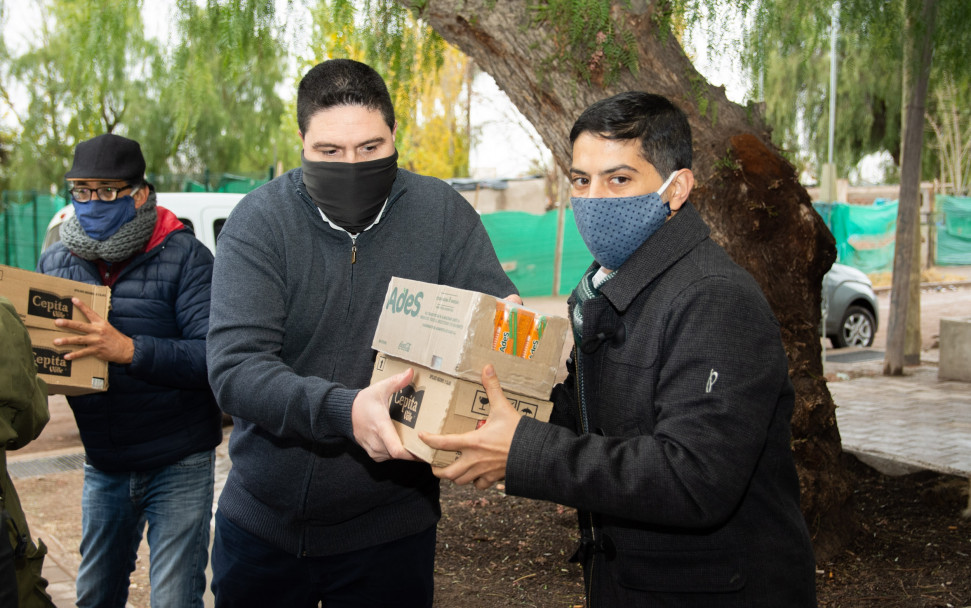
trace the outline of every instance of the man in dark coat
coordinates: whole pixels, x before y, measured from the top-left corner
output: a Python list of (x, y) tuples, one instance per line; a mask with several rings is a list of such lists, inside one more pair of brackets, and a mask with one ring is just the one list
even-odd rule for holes
[(468, 435), (424, 437), (432, 447), (462, 451), (456, 463), (435, 472), (438, 476), (484, 488), (505, 477), (508, 494), (553, 501), (578, 508), (582, 539), (576, 558), (582, 563), (589, 606), (776, 607), (815, 607), (814, 559), (805, 521), (799, 509), (799, 486), (790, 445), (794, 395), (778, 323), (756, 282), (710, 239), (708, 227), (687, 199), (693, 186), (690, 128), (684, 114), (664, 97), (632, 91), (596, 103), (584, 111), (573, 127), (572, 200), (579, 232), (596, 260), (568, 300), (575, 344), (567, 382), (554, 388), (554, 425), (519, 416), (506, 403), (491, 367), (482, 372), (493, 411), (487, 424)]
[(78, 335), (55, 340), (55, 344), (74, 349), (65, 360), (91, 356), (109, 362), (108, 391), (69, 398), (86, 452), (82, 510), (81, 562), (77, 580), (78, 606), (125, 606), (137, 552), (146, 524), (150, 555), (151, 602), (153, 606), (203, 606), (214, 486), (214, 449), (222, 439), (220, 414), (208, 382), (204, 345), (208, 328), (213, 255), (169, 210), (157, 206), (154, 189), (145, 179), (145, 162), (138, 142), (107, 133), (77, 145), (72, 169), (68, 174), (75, 214), (61, 226), (61, 241), (46, 251), (38, 262), (38, 272), (111, 287), (111, 311), (104, 319), (82, 303), (75, 303), (90, 322), (56, 321)]

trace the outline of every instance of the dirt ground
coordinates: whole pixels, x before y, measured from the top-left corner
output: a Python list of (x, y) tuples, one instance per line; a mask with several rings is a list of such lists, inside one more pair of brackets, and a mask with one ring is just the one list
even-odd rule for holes
[[(859, 522), (858, 533), (834, 559), (817, 564), (818, 598), (820, 607), (928, 608), (971, 607), (971, 520), (960, 515), (968, 503), (968, 479), (927, 472), (888, 477), (847, 454), (847, 465), (856, 477), (853, 505)], [(568, 562), (577, 541), (575, 510), (552, 504), (506, 496), (499, 487), (483, 492), (443, 482), (443, 517), (439, 527), (439, 548), (436, 563), (436, 606), (452, 608), (529, 606), (533, 607), (570, 608), (584, 605), (580, 567)], [(16, 484), (32, 525), (41, 537), (52, 536), (64, 547), (77, 548), (80, 538), (81, 471), (17, 480)], [(971, 306), (971, 286), (957, 290), (929, 289), (922, 294), (923, 340), (926, 349), (934, 350), (939, 316), (967, 316)], [(38, 441), (17, 452), (17, 456), (78, 449), (80, 444), (71, 412), (62, 398), (51, 399), (52, 421)], [(140, 560), (132, 579), (130, 604), (136, 608), (149, 607), (147, 565)], [(881, 326), (874, 348), (884, 348), (888, 294), (881, 294)]]
[[(860, 525), (858, 534), (835, 559), (817, 565), (818, 597), (820, 607), (926, 608), (971, 607), (971, 520), (959, 516), (967, 501), (968, 480), (927, 472), (888, 478), (849, 455), (846, 461), (857, 477), (854, 506)], [(580, 567), (569, 562), (577, 539), (574, 509), (508, 496), (496, 488), (483, 492), (447, 483), (443, 484), (443, 517), (439, 527), (439, 546), (436, 564), (436, 606), (447, 608), (515, 607), (564, 608), (584, 606)], [(80, 471), (18, 480), (17, 487), (31, 520), (44, 529), (40, 536), (53, 535), (64, 547), (77, 547), (80, 540)], [(130, 604), (136, 608), (149, 608), (147, 564), (140, 560), (132, 579)]]

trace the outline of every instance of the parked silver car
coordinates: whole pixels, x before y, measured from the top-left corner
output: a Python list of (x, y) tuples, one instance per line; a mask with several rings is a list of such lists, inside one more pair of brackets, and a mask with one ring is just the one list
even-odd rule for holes
[(866, 274), (855, 268), (837, 263), (824, 276), (822, 287), (822, 302), (824, 318), (824, 335), (829, 338), (835, 348), (841, 348), (849, 346), (868, 347), (872, 345), (878, 328), (878, 301), (872, 287), (872, 283)]

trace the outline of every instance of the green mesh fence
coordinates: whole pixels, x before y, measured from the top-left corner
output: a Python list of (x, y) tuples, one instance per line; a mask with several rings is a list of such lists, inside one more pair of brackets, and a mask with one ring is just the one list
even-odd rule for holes
[(216, 188), (216, 192), (231, 193), (236, 193), (245, 194), (266, 183), (268, 179), (259, 179), (236, 176), (221, 179)]
[[(41, 251), (47, 227), (54, 214), (68, 203), (66, 192), (60, 195), (41, 195), (34, 191), (5, 191), (0, 194), (0, 263), (33, 271)], [(246, 193), (274, 178), (272, 169), (261, 175), (239, 175), (224, 173), (189, 176), (184, 174), (150, 174), (145, 177), (161, 192), (173, 191)]]
[[(815, 208), (835, 237), (839, 262), (855, 267), (865, 272), (892, 271), (898, 202), (878, 200), (872, 205), (867, 206), (842, 203), (813, 203)], [(936, 246), (934, 258), (936, 265), (971, 265), (971, 197), (937, 195), (935, 209)]]
[(212, 191), (226, 193), (238, 193), (245, 194), (266, 183), (273, 178), (256, 178), (226, 174), (221, 177), (214, 186), (207, 183), (191, 179), (187, 179), (183, 181), (181, 189), (186, 192), (207, 192)]
[[(553, 274), (557, 226), (557, 211), (551, 211), (541, 215), (512, 211), (504, 211), (482, 215), (482, 220), (500, 260), (509, 276), (524, 297), (553, 296)], [(592, 259), (576, 228), (572, 210), (566, 210), (564, 220), (564, 234), (559, 295), (568, 295), (576, 285)]]
[(814, 203), (814, 207), (820, 214), (835, 238), (839, 263), (855, 267), (867, 273), (892, 270), (898, 201), (879, 201), (872, 205), (852, 205), (845, 203)]
[(936, 208), (939, 212), (939, 219), (936, 225), (936, 264), (941, 265), (971, 265), (971, 197), (963, 197), (943, 195), (937, 195), (936, 200)]
[(895, 240), (898, 205), (897, 201), (866, 206), (839, 204), (834, 207), (833, 216), (834, 235), (837, 241), (838, 258), (841, 263), (852, 266), (868, 273), (892, 270)]
[(2, 207), (3, 211), (0, 215), (0, 232), (4, 244), (0, 249), (0, 263), (28, 270), (34, 270), (40, 254), (48, 223), (55, 213), (65, 205), (66, 201), (62, 196), (41, 195), (31, 192), (4, 191), (2, 195)]
[(206, 185), (193, 180), (185, 180), (183, 187), (183, 191), (188, 192), (206, 192), (210, 190)]
[(147, 180), (154, 185), (159, 192), (212, 192), (247, 193), (273, 179), (275, 175), (273, 168), (269, 168), (265, 173), (252, 173), (243, 175), (226, 173), (211, 173), (207, 172), (187, 174), (150, 174), (146, 176)]

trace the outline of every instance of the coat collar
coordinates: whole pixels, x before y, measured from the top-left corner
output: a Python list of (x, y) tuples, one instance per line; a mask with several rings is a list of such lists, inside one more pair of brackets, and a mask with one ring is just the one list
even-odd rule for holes
[(157, 206), (157, 217), (155, 226), (151, 236), (143, 251), (149, 251), (163, 242), (170, 233), (183, 229), (184, 225), (173, 212), (161, 206)]
[(690, 202), (686, 201), (679, 211), (653, 235), (647, 239), (617, 271), (617, 275), (603, 285), (601, 291), (617, 310), (623, 312), (639, 293), (700, 243), (710, 237), (710, 229)]

